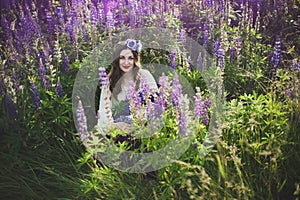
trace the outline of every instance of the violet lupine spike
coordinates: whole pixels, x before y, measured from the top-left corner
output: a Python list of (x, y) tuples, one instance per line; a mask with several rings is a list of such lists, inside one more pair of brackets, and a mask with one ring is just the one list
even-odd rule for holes
[(33, 107), (36, 111), (40, 106), (41, 105), (40, 98), (38, 88), (34, 83), (32, 83), (31, 90), (31, 96), (33, 104)]
[(176, 74), (175, 74), (172, 81), (172, 92), (171, 94), (172, 98), (172, 102), (175, 107), (179, 109), (180, 107), (180, 102), (179, 102), (182, 95), (182, 87), (179, 81), (178, 75)]
[(281, 43), (280, 39), (276, 39), (274, 47), (274, 51), (272, 55), (271, 64), (272, 68), (274, 69), (278, 68), (280, 63), (281, 57)]
[(225, 54), (224, 49), (220, 48), (219, 48), (217, 52), (218, 64), (218, 65), (221, 69), (223, 72), (225, 68)]
[(203, 37), (202, 41), (203, 39), (203, 44), (206, 50), (208, 50), (209, 42), (209, 36), (208, 27), (205, 23), (203, 30)]
[(10, 119), (17, 119), (17, 110), (10, 96), (6, 94), (5, 97), (5, 105)]
[(190, 119), (189, 114), (189, 100), (186, 95), (180, 97), (180, 108), (178, 118), (178, 124), (180, 133), (185, 137), (188, 135), (188, 123)]
[(81, 30), (82, 36), (85, 42), (88, 42), (90, 39), (88, 31), (85, 24), (83, 23), (81, 26)]
[(58, 78), (58, 80), (55, 87), (56, 91), (56, 96), (59, 98), (63, 97), (63, 95), (64, 95), (62, 86), (60, 81)]
[(159, 78), (159, 82), (158, 82), (160, 86), (159, 91), (160, 89), (160, 94), (158, 98), (161, 99), (163, 107), (163, 108), (167, 108), (168, 106), (167, 95), (166, 97), (167, 90), (169, 85), (168, 78), (165, 74), (166, 73), (162, 73), (162, 74)]
[(108, 10), (106, 17), (106, 27), (109, 32), (113, 30), (112, 29), (114, 28), (114, 16), (112, 12), (110, 11), (112, 10)]
[(78, 125), (78, 130), (81, 140), (84, 141), (89, 138), (89, 135), (87, 125), (87, 121), (85, 113), (81, 100), (79, 100), (78, 103), (76, 113), (76, 117)]
[(292, 89), (291, 88), (287, 88), (289, 89), (286, 89), (286, 93), (290, 98), (292, 101), (295, 97), (295, 95)]
[(176, 59), (176, 52), (172, 52), (170, 55), (170, 64), (171, 68), (175, 70), (177, 67), (175, 57)]
[(291, 68), (290, 66), (291, 71), (295, 71), (297, 68), (297, 63), (295, 59), (293, 60), (292, 61)]
[(142, 105), (142, 103), (141, 99), (135, 89), (135, 83), (132, 81), (129, 82), (129, 87), (126, 94), (126, 99), (133, 103), (134, 104), (130, 106), (135, 106), (130, 108), (132, 109), (136, 108), (139, 109), (140, 109)]
[(64, 54), (62, 60), (63, 62), (62, 63), (61, 72), (65, 75), (69, 74), (70, 66), (69, 59), (67, 54)]
[(42, 64), (38, 69), (38, 73), (42, 87), (46, 89), (48, 88), (50, 84), (49, 81), (48, 77), (46, 75), (46, 70), (44, 66)]
[(99, 67), (98, 70), (98, 75), (100, 84), (102, 88), (108, 85), (109, 81), (108, 80), (108, 76), (106, 72), (106, 69), (103, 67)]
[(90, 18), (91, 24), (96, 25), (98, 23), (99, 19), (99, 13), (96, 6), (95, 7), (96, 3), (95, 5), (91, 6), (90, 13)]
[(186, 41), (186, 34), (185, 36), (186, 32), (184, 29), (180, 29), (180, 42), (185, 43)]
[(214, 50), (214, 55), (218, 56), (217, 55), (218, 51), (220, 47), (220, 45), (221, 45), (219, 40), (215, 40), (217, 41), (215, 42), (213, 52)]
[(298, 71), (300, 74), (300, 58), (298, 61)]
[(197, 119), (198, 119), (202, 118), (205, 114), (204, 105), (202, 99), (202, 97), (200, 93), (200, 88), (197, 87), (196, 90), (197, 90), (196, 95), (194, 98), (195, 98), (194, 107), (194, 114)]

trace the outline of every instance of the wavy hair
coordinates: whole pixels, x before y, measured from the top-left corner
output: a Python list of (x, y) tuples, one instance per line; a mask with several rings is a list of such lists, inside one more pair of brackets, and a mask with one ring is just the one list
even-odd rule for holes
[(120, 84), (117, 84), (121, 77), (123, 76), (124, 72), (120, 69), (119, 64), (120, 58), (120, 54), (122, 50), (129, 49), (133, 53), (134, 59), (133, 75), (136, 89), (137, 91), (140, 84), (140, 71), (141, 67), (140, 62), (140, 56), (138, 52), (136, 51), (134, 51), (126, 46), (126, 44), (118, 44), (115, 51), (114, 50), (113, 57), (114, 59), (112, 63), (112, 67), (108, 75), (109, 79), (109, 84), (110, 82), (109, 88), (114, 97), (117, 99), (118, 94), (122, 91), (121, 90)]

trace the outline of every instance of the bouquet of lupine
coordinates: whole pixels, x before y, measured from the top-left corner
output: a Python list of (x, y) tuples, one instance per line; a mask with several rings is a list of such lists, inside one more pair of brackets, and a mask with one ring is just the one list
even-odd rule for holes
[[(112, 128), (105, 132), (97, 127), (97, 132), (88, 134), (86, 126), (86, 119), (84, 119), (84, 113), (82, 105), (79, 101), (77, 113), (78, 130), (81, 138), (91, 153), (95, 155), (106, 151), (109, 145), (114, 144), (118, 146), (120, 155), (123, 151), (151, 152), (160, 149), (164, 147), (173, 140), (188, 137), (192, 137), (194, 141), (194, 147), (197, 148), (197, 142), (203, 141), (204, 136), (209, 124), (210, 109), (212, 105), (212, 101), (209, 97), (203, 98), (200, 90), (197, 86), (195, 95), (191, 97), (184, 93), (178, 74), (174, 73), (166, 76), (163, 72), (158, 81), (159, 88), (156, 92), (149, 89), (149, 85), (141, 78), (141, 89), (136, 91), (133, 81), (127, 92), (127, 109), (129, 109), (131, 121), (124, 120), (125, 123), (131, 123), (132, 127), (130, 131), (116, 128)], [(99, 78), (101, 83), (108, 84), (105, 78), (106, 74), (100, 69)], [(111, 112), (110, 108), (106, 106), (106, 113)]]

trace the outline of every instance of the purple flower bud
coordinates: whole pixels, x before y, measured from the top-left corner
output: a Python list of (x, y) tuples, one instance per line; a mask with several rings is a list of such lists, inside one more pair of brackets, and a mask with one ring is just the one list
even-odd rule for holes
[(286, 89), (286, 93), (290, 98), (292, 101), (295, 97), (294, 93), (291, 88), (287, 88), (289, 89)]
[(175, 74), (172, 81), (172, 92), (171, 94), (172, 98), (172, 102), (175, 107), (178, 108), (180, 107), (180, 101), (179, 101), (182, 94), (182, 87), (179, 81), (178, 75), (176, 74)]
[(208, 27), (205, 23), (203, 30), (203, 37), (202, 41), (203, 39), (203, 44), (206, 50), (208, 50), (209, 40), (209, 36)]
[(170, 55), (170, 64), (171, 68), (175, 70), (177, 67), (175, 57), (176, 59), (176, 52), (172, 52)]
[(216, 40), (215, 44), (214, 45), (214, 50), (213, 48), (214, 52), (213, 52), (216, 56), (218, 53), (218, 49), (219, 51), (220, 45), (221, 45), (219, 40)]
[(281, 43), (280, 39), (276, 39), (274, 47), (274, 51), (272, 56), (271, 63), (272, 68), (274, 69), (278, 68), (280, 63), (281, 57)]
[(106, 69), (102, 67), (99, 67), (98, 70), (99, 79), (101, 87), (107, 86), (109, 82), (108, 79), (107, 72), (106, 74)]
[(83, 141), (87, 139), (88, 139), (89, 136), (87, 126), (87, 121), (85, 113), (81, 100), (79, 100), (78, 103), (76, 113), (76, 117), (78, 125), (78, 130), (81, 140)]
[(32, 82), (31, 91), (31, 95), (34, 109), (37, 110), (40, 106), (41, 105), (40, 102), (40, 98), (38, 90), (38, 87), (33, 83)]
[(61, 72), (65, 75), (67, 75), (69, 73), (70, 65), (69, 60), (67, 54), (64, 54), (63, 59), (62, 57), (63, 62), (62, 63)]
[(60, 81), (58, 78), (58, 80), (55, 87), (56, 89), (56, 96), (59, 98), (63, 97), (64, 93), (63, 92), (62, 86)]
[(184, 29), (180, 29), (180, 41), (183, 43), (187, 42), (186, 41), (186, 34), (185, 36), (186, 31)]
[(222, 70), (223, 72), (225, 68), (225, 53), (223, 49), (219, 48), (217, 52), (218, 64), (218, 65)]
[[(130, 101), (128, 102), (133, 102), (133, 104), (130, 104), (133, 106), (138, 109), (140, 109), (142, 105), (142, 101), (138, 93), (135, 89), (135, 83), (132, 81), (129, 82), (129, 87), (126, 94), (126, 99)], [(131, 109), (133, 109), (132, 106)]]
[(5, 103), (8, 114), (10, 119), (17, 119), (17, 111), (12, 100), (10, 96), (6, 94), (5, 97)]
[(109, 31), (111, 31), (114, 27), (114, 17), (113, 13), (109, 10), (107, 13), (106, 18), (106, 26)]
[(290, 69), (292, 70), (290, 71), (295, 71), (297, 68), (297, 63), (295, 59), (293, 61), (292, 59), (292, 64)]
[(197, 119), (201, 118), (205, 115), (204, 106), (202, 101), (202, 97), (201, 96), (200, 91), (196, 93), (194, 105), (194, 114)]

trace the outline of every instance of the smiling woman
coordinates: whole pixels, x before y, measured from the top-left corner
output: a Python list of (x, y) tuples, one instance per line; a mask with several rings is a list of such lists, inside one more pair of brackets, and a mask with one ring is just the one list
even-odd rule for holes
[(134, 88), (139, 93), (142, 89), (142, 84), (146, 83), (149, 87), (150, 91), (154, 92), (158, 90), (158, 88), (155, 80), (151, 73), (147, 70), (141, 68), (140, 61), (140, 54), (142, 45), (140, 41), (129, 39), (123, 42), (119, 42), (113, 56), (114, 60), (112, 64), (113, 65), (109, 74), (108, 77), (109, 82), (102, 86), (100, 97), (99, 109), (98, 114), (98, 125), (102, 130), (106, 130), (107, 128), (116, 127), (121, 129), (124, 131), (128, 131), (132, 128), (132, 124), (131, 126), (133, 116), (129, 108), (129, 99), (133, 97), (129, 95), (130, 89)]

